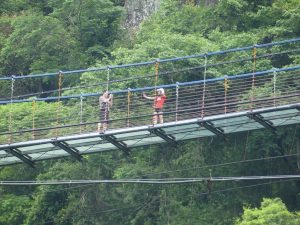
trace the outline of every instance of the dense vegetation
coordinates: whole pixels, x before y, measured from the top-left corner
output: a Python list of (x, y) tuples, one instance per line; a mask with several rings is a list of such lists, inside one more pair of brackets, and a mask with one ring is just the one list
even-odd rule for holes
[[(121, 27), (124, 18), (123, 1), (117, 0), (42, 0), (8, 0), (0, 2), (0, 76), (31, 74), (45, 72), (138, 62), (155, 59), (188, 55), (211, 51), (293, 38), (300, 36), (300, 4), (298, 0), (263, 0), (259, 1), (243, 0), (221, 0), (215, 5), (204, 5), (201, 1), (163, 0), (159, 11), (141, 25), (140, 29), (135, 33), (128, 33)], [(250, 181), (182, 184), (178, 185), (146, 185), (136, 184), (118, 185), (58, 186), (22, 187), (0, 187), (0, 224), (73, 224), (77, 225), (84, 224), (170, 224), (174, 225), (193, 224), (299, 224), (300, 216), (293, 211), (300, 211), (299, 194), (300, 184), (298, 180), (284, 182)], [(294, 174), (299, 173), (299, 163), (293, 154), (298, 153), (300, 146), (300, 130), (298, 125), (280, 128), (276, 135), (266, 130), (231, 135), (227, 142), (217, 138), (187, 141), (174, 148), (165, 145), (155, 146), (134, 150), (130, 158), (125, 158), (123, 154), (116, 152), (86, 156), (82, 164), (69, 159), (40, 162), (36, 171), (23, 165), (5, 167), (0, 169), (0, 180), (60, 180), (181, 177), (232, 176)], [(21, 84), (15, 89), (22, 93), (53, 89), (57, 82), (45, 77), (38, 85), (28, 82)], [(300, 64), (300, 56), (282, 57), (258, 63), (258, 69), (268, 67), (280, 67)], [(226, 67), (210, 71), (209, 76), (219, 76), (225, 73), (235, 74), (239, 71), (251, 70), (251, 65), (241, 65), (242, 68)], [(85, 74), (80, 78), (66, 80), (69, 84), (94, 82), (98, 79), (91, 74)], [(0, 97), (8, 95), (10, 86), (2, 82), (0, 86)], [(201, 79), (201, 74), (186, 74), (188, 80)], [(51, 113), (52, 108), (45, 103), (40, 113)], [(26, 111), (27, 104), (20, 104), (14, 111)], [(7, 126), (6, 118), (0, 118), (0, 126)], [(26, 118), (20, 118), (19, 126), (26, 122)], [(1, 114), (8, 110), (4, 105), (0, 110)], [(129, 75), (120, 73), (121, 78)]]

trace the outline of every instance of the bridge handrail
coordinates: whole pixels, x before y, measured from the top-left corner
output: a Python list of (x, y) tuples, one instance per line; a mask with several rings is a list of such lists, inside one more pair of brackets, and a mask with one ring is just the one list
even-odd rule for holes
[(14, 75), (7, 77), (0, 77), (0, 81), (3, 80), (21, 79), (34, 78), (44, 77), (51, 76), (56, 76), (62, 73), (65, 75), (72, 74), (88, 72), (104, 71), (109, 69), (113, 69), (130, 67), (134, 67), (154, 64), (158, 62), (161, 63), (168, 62), (172, 62), (187, 59), (194, 58), (198, 58), (216, 55), (220, 55), (228, 53), (237, 52), (248, 50), (255, 48), (262, 48), (291, 43), (300, 41), (300, 38), (296, 38), (292, 39), (280, 41), (263, 44), (256, 44), (252, 46), (249, 46), (229, 49), (227, 50), (211, 52), (199, 54), (196, 54), (188, 56), (178, 57), (174, 58), (158, 59), (152, 61), (135, 63), (119, 65), (108, 66), (97, 68), (84, 69), (65, 71), (61, 71), (50, 73), (34, 74), (17, 76), (19, 75)]
[[(300, 65), (284, 68), (268, 70), (248, 73), (236, 75), (225, 75), (221, 77), (217, 78), (213, 78), (205, 80), (206, 83), (210, 83), (220, 81), (224, 81), (225, 77), (229, 80), (250, 77), (254, 75), (255, 76), (262, 76), (267, 74), (276, 72), (276, 73), (280, 72), (291, 71), (300, 69)], [(0, 105), (12, 103), (20, 103), (38, 101), (55, 101), (59, 99), (62, 100), (78, 98), (87, 97), (98, 96), (101, 94), (99, 93), (88, 93), (84, 94), (81, 94), (64, 96), (56, 97), (36, 98), (32, 99), (10, 100), (0, 101)], [(172, 84), (156, 86), (157, 89), (158, 88), (173, 88), (177, 86), (182, 86), (195, 85), (200, 84), (204, 82), (204, 80), (200, 80), (196, 81), (187, 82)], [(137, 88), (124, 90), (114, 91), (110, 92), (113, 94), (117, 94), (126, 93), (130, 90), (130, 92), (140, 92), (142, 91), (153, 90), (155, 87), (150, 86), (152, 87)]]

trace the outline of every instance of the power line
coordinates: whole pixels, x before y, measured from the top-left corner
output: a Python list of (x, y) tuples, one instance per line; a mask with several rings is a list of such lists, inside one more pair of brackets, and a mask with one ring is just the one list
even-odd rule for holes
[[(213, 190), (209, 192), (204, 192), (196, 194), (185, 195), (185, 197), (194, 196), (199, 196), (210, 195), (227, 192), (233, 191), (241, 189), (252, 188), (260, 186), (273, 184), (278, 183), (296, 181), (293, 179), (289, 179), (291, 180), (279, 180), (261, 183), (257, 184), (247, 185), (236, 187), (229, 188), (225, 189)], [(92, 212), (94, 213), (88, 213), (89, 216), (95, 216), (104, 213), (112, 213), (120, 211), (126, 210), (126, 211), (128, 215), (128, 209), (130, 212), (134, 212), (142, 208), (149, 206), (154, 203), (158, 202), (160, 199), (156, 196), (153, 201), (149, 202), (139, 203), (141, 204), (133, 206), (118, 208), (113, 208), (104, 210), (96, 211)], [(53, 220), (50, 221), (50, 220), (46, 222), (52, 222)], [(56, 190), (59, 191), (61, 190)]]
[(227, 166), (237, 164), (244, 163), (248, 163), (253, 162), (266, 160), (283, 158), (288, 157), (299, 156), (300, 154), (300, 153), (296, 154), (292, 154), (276, 156), (262, 158), (258, 158), (245, 160), (234, 161), (222, 163), (216, 164), (207, 165), (203, 166), (186, 168), (181, 169), (164, 171), (155, 173), (146, 173), (140, 176), (158, 175), (165, 174), (167, 174), (177, 172), (179, 172), (193, 170), (208, 168), (217, 167)]
[[(176, 172), (187, 171), (191, 170), (207, 168), (216, 167), (225, 166), (242, 163), (246, 163), (258, 161), (273, 159), (277, 159), (287, 157), (297, 156), (300, 154), (291, 154), (289, 155), (277, 156), (271, 157), (259, 158), (246, 160), (229, 162), (217, 164), (208, 165), (199, 167), (186, 168), (182, 169), (167, 171), (162, 172), (158, 173), (147, 173), (142, 176), (156, 175), (170, 173)], [(75, 186), (62, 188), (61, 189), (51, 190), (46, 191), (48, 192), (53, 192), (69, 190), (70, 189), (85, 188), (89, 186), (94, 185), (93, 183), (87, 183), (89, 184), (84, 184)], [(276, 181), (279, 182), (281, 181)]]
[(188, 178), (174, 178), (152, 179), (129, 179), (107, 180), (68, 180), (46, 181), (0, 181), (0, 185), (5, 186), (26, 186), (47, 185), (68, 185), (99, 184), (140, 184), (177, 184), (190, 183), (210, 181), (212, 182), (223, 181), (238, 181), (261, 180), (276, 180), (281, 179), (279, 180), (294, 179), (300, 179), (300, 175), (273, 175), (269, 176), (251, 176), (229, 177), (210, 177)]

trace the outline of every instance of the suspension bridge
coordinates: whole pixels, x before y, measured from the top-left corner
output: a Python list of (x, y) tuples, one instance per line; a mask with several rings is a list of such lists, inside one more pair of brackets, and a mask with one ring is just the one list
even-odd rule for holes
[[(300, 49), (300, 38), (289, 40), (182, 57), (159, 59), (152, 61), (97, 68), (40, 74), (0, 77), (0, 84), (10, 86), (10, 94), (0, 97), (0, 166), (22, 163), (34, 167), (37, 161), (71, 156), (80, 161), (85, 154), (116, 150), (120, 150), (128, 155), (133, 148), (161, 143), (176, 146), (179, 141), (197, 138), (203, 138), (215, 135), (225, 139), (232, 133), (262, 129), (267, 129), (275, 133), (279, 126), (298, 124), (300, 120), (300, 65), (292, 64)], [(164, 124), (152, 125), (152, 102), (143, 98), (142, 92), (154, 95), (157, 88), (165, 88), (167, 99), (164, 109)], [(102, 90), (109, 90), (114, 96), (110, 114), (109, 129), (104, 133), (97, 133), (97, 125), (99, 121), (99, 95)], [(30, 83), (32, 87), (40, 85), (45, 78), (56, 83), (57, 88), (52, 90), (24, 90), (24, 85)], [(76, 86), (79, 75), (81, 85)]]

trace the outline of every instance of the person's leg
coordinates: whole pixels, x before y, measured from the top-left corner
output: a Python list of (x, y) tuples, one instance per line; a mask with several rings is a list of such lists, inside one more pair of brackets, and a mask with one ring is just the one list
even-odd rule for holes
[(162, 125), (163, 121), (163, 116), (162, 112), (160, 112), (159, 117), (160, 122)]
[(105, 121), (103, 124), (103, 131), (104, 133), (107, 129), (108, 125)]
[(105, 112), (106, 111), (102, 110), (100, 112), (100, 122), (98, 124), (98, 131), (99, 133), (103, 133), (105, 118)]
[(109, 111), (107, 110), (105, 110), (104, 120), (105, 119), (103, 122), (103, 132), (105, 132), (107, 130), (109, 121)]
[(100, 109), (100, 115), (99, 116), (100, 122), (98, 124), (98, 128), (97, 129), (98, 133), (100, 133), (102, 124), (101, 125), (102, 117), (102, 113)]
[(155, 125), (157, 124), (157, 116), (158, 116), (156, 111), (154, 111), (153, 116), (153, 122), (152, 120), (154, 126)]

